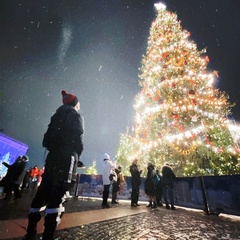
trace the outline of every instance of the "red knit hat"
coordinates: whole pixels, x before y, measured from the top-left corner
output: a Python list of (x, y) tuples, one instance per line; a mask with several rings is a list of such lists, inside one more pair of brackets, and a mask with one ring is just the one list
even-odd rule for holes
[(73, 94), (68, 93), (64, 90), (62, 90), (62, 98), (63, 96), (62, 100), (63, 104), (68, 105), (75, 107), (76, 106), (78, 102), (78, 98)]

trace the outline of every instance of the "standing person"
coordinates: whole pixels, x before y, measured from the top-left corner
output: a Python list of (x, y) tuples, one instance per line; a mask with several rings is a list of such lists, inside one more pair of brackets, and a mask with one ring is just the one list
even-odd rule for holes
[(14, 179), (13, 189), (14, 193), (14, 200), (22, 197), (21, 191), (20, 190), (20, 186), (23, 182), (23, 180), (27, 170), (27, 166), (29, 161), (29, 159), (27, 155), (23, 155), (20, 160), (17, 167), (16, 173)]
[(35, 165), (31, 170), (30, 175), (32, 179), (32, 183), (33, 182), (37, 181), (37, 177), (39, 172), (39, 169), (37, 165)]
[(117, 193), (119, 192), (120, 188), (120, 181), (121, 171), (122, 167), (120, 166), (119, 166), (115, 169), (116, 177), (116, 181), (113, 181), (112, 186), (112, 204), (118, 204), (117, 199)]
[(54, 235), (56, 227), (60, 222), (64, 209), (63, 205), (65, 192), (69, 190), (72, 187), (76, 180), (76, 171), (78, 162), (80, 162), (80, 157), (83, 150), (83, 136), (84, 132), (83, 125), (83, 120), (78, 112), (80, 109), (80, 104), (77, 97), (74, 94), (66, 93), (66, 91), (62, 91), (62, 99), (63, 105), (58, 108), (56, 112), (52, 117), (47, 131), (44, 135), (43, 142), (43, 147), (47, 148), (49, 152), (45, 161), (45, 169), (42, 177), (42, 181), (31, 204), (30, 212), (28, 216), (28, 222), (27, 233), (24, 239), (29, 240), (36, 239), (37, 230), (37, 224), (41, 218), (41, 214), (40, 212), (43, 206), (46, 206), (45, 215), (45, 219), (43, 236), (42, 240), (49, 240), (54, 239)]
[[(111, 206), (108, 203), (109, 192), (111, 184), (111, 181), (114, 179), (110, 179), (110, 175), (112, 171), (114, 172), (115, 167), (116, 169), (116, 163), (111, 160), (110, 161), (110, 156), (106, 153), (105, 152), (105, 157), (103, 161), (103, 176), (102, 174), (103, 180), (103, 186), (104, 186), (102, 198), (102, 208), (108, 208)], [(112, 178), (114, 177), (113, 175)]]
[(14, 180), (18, 166), (18, 165), (21, 160), (21, 156), (18, 156), (14, 163), (11, 165), (5, 162), (2, 162), (3, 165), (8, 168), (6, 175), (3, 178), (0, 183), (0, 186), (4, 188), (3, 192), (4, 194), (4, 198), (1, 199), (8, 201), (11, 199), (11, 198), (13, 187)]
[(141, 183), (141, 178), (140, 176), (142, 172), (142, 170), (139, 170), (138, 165), (138, 159), (134, 159), (131, 166), (130, 167), (130, 171), (132, 178), (132, 186), (131, 201), (131, 205), (132, 207), (141, 206), (138, 204), (139, 196), (139, 190)]
[(10, 165), (5, 162), (1, 163), (8, 168), (8, 171), (6, 175), (0, 183), (4, 188), (5, 197), (3, 199), (8, 201), (11, 199), (12, 191), (14, 191), (14, 199), (21, 198), (21, 193), (19, 188), (21, 183), (22, 183), (24, 175), (26, 170), (26, 166), (28, 161), (28, 157), (25, 155), (23, 156), (18, 156), (15, 162), (11, 165)]
[(39, 169), (37, 165), (36, 165), (31, 169), (30, 174), (30, 185), (31, 191), (32, 191), (34, 192), (37, 188), (37, 178), (39, 171)]
[(156, 171), (156, 176), (158, 177), (159, 181), (156, 181), (156, 187), (155, 192), (156, 190), (156, 202), (158, 207), (159, 207), (163, 206), (162, 201), (162, 182), (161, 180), (162, 176), (160, 174), (158, 168)]
[[(176, 177), (174, 173), (168, 163), (167, 163), (163, 166), (162, 171), (162, 177), (163, 195), (164, 201), (166, 205), (166, 208), (169, 209), (175, 210), (174, 204), (173, 189), (174, 185), (174, 181)], [(169, 205), (168, 198), (167, 200), (167, 195), (169, 196), (169, 201), (170, 199), (171, 208)]]
[(156, 188), (155, 183), (157, 182), (156, 179), (157, 178), (159, 177), (155, 175), (154, 165), (150, 162), (148, 163), (147, 172), (147, 176), (145, 182), (145, 192), (149, 198), (149, 205), (146, 207), (157, 208), (156, 201)]
[(119, 167), (121, 170), (121, 171), (118, 176), (119, 176), (119, 189), (120, 187), (119, 191), (119, 195), (124, 195), (124, 185), (125, 179), (122, 171), (122, 166), (119, 166)]
[(23, 179), (23, 183), (21, 188), (23, 189), (21, 190), (27, 189), (30, 185), (30, 174), (32, 167), (30, 167), (26, 172), (24, 178)]

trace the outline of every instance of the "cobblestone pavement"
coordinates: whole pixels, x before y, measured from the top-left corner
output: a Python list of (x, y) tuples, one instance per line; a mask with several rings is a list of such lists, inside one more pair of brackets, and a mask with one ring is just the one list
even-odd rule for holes
[[(189, 239), (198, 240), (212, 239), (210, 240), (233, 239), (240, 239), (240, 222), (235, 222), (216, 216), (207, 216), (203, 214), (179, 209), (175, 211), (171, 211), (161, 208), (154, 210), (150, 210), (145, 213), (138, 214), (120, 218), (113, 220), (104, 221), (61, 231), (56, 234), (60, 239), (75, 239), (104, 240), (131, 240), (129, 239), (138, 240), (157, 240), (185, 240)], [(113, 213), (114, 215), (114, 208)]]
[[(0, 200), (0, 221), (3, 220), (27, 218), (28, 213), (30, 208), (30, 206), (33, 196), (28, 194), (24, 194), (22, 198), (15, 201), (5, 202)], [(66, 213), (78, 212), (101, 209), (101, 200), (99, 199), (83, 198), (79, 197), (77, 198), (73, 197), (73, 198), (67, 200), (67, 201), (64, 206), (65, 206)]]
[[(206, 215), (202, 212), (190, 211), (182, 208), (178, 208), (174, 211), (165, 209), (163, 206), (156, 209), (150, 209), (146, 208), (146, 203), (137, 208), (144, 208), (145, 212), (114, 219), (106, 220), (88, 224), (84, 224), (76, 227), (56, 231), (56, 239), (61, 240), (131, 240), (183, 240), (187, 239), (198, 240), (208, 239), (212, 240), (235, 239), (240, 239), (240, 218), (230, 218), (212, 215)], [(27, 214), (31, 198), (25, 197), (20, 200), (19, 198), (18, 202), (5, 204), (0, 203), (0, 225), (2, 220), (9, 219), (27, 218)], [(79, 212), (79, 217), (81, 217), (81, 212), (90, 210), (93, 215), (95, 210), (101, 210), (101, 199), (71, 198), (66, 204), (66, 213)], [(114, 217), (114, 209), (117, 208), (130, 209), (130, 202), (121, 202), (119, 206), (112, 206), (111, 213)], [(39, 234), (37, 239), (41, 239), (41, 234)], [(23, 238), (16, 238), (13, 240), (19, 240)]]

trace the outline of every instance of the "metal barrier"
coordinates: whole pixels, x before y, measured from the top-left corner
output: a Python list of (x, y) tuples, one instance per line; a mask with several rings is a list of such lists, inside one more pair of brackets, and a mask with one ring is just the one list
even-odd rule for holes
[[(235, 215), (240, 215), (240, 175), (233, 175), (231, 176), (224, 176), (182, 177), (176, 178), (174, 186), (174, 196), (176, 205), (191, 208), (203, 210), (207, 214), (217, 214), (223, 213)], [(75, 188), (74, 194), (75, 196), (102, 197), (103, 186), (102, 179), (102, 175), (89, 175), (81, 174)], [(131, 177), (125, 177), (125, 181), (118, 193), (118, 199), (130, 199), (131, 195)], [(141, 177), (140, 195), (139, 200), (144, 201), (149, 201), (144, 191), (144, 183), (145, 179)]]
[(228, 175), (224, 176), (213, 176), (203, 177), (205, 186), (206, 192), (207, 201), (209, 206), (209, 212), (213, 214), (226, 213), (226, 214), (239, 215), (240, 217), (240, 175)]

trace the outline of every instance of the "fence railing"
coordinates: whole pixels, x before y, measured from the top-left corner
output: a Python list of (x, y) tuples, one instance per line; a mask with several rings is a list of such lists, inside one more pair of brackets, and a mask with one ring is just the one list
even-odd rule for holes
[[(240, 215), (240, 175), (233, 175), (229, 176), (214, 176), (192, 177), (182, 177), (176, 178), (174, 189), (174, 197), (176, 205), (191, 208), (202, 210), (208, 214), (218, 214), (223, 213), (235, 215)], [(74, 190), (75, 196), (102, 197), (103, 188), (102, 175), (90, 175), (82, 174), (78, 176), (78, 181)], [(130, 199), (131, 193), (131, 177), (125, 177), (125, 181), (122, 186), (118, 194), (118, 199)], [(144, 191), (144, 184), (145, 178), (141, 178), (140, 195), (139, 200), (144, 201), (149, 201)]]

